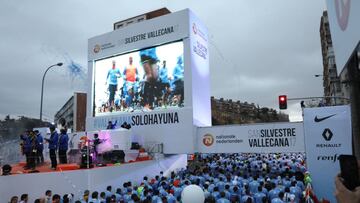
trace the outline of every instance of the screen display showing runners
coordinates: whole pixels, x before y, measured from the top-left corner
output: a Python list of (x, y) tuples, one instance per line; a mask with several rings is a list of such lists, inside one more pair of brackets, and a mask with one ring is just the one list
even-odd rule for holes
[(94, 115), (97, 116), (120, 112), (140, 112), (165, 109), (170, 108), (178, 108), (184, 106), (184, 69), (183, 46), (183, 42), (181, 41), (149, 48), (95, 61), (94, 72)]

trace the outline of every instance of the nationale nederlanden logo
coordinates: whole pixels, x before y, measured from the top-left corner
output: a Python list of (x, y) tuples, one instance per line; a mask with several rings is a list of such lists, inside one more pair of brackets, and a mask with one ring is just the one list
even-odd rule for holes
[(208, 147), (212, 145), (214, 142), (214, 138), (211, 134), (207, 133), (209, 134), (205, 134), (203, 137), (203, 144)]
[(342, 31), (345, 31), (347, 27), (349, 19), (350, 11), (350, 4), (351, 0), (334, 0), (336, 13), (338, 23)]
[(93, 51), (95, 52), (93, 53), (98, 53), (101, 49), (100, 45), (96, 44), (94, 47)]

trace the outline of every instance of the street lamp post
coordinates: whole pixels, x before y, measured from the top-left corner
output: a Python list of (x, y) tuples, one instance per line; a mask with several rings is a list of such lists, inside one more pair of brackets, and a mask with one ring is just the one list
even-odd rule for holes
[(51, 68), (57, 66), (61, 66), (64, 64), (60, 62), (61, 63), (59, 63), (52, 65), (46, 69), (46, 70), (43, 76), (42, 81), (41, 97), (40, 110), (40, 121), (42, 121), (42, 114), (43, 100), (43, 96), (44, 82), (46, 74), (49, 70)]

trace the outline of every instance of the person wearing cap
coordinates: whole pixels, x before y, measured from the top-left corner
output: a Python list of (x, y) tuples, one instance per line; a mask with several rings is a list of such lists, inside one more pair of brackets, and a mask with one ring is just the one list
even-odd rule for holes
[(155, 48), (151, 48), (149, 49), (141, 50), (140, 53), (140, 58), (144, 71), (144, 83), (142, 93), (143, 100), (144, 106), (147, 109), (151, 109), (151, 111), (154, 107), (155, 102), (157, 102), (161, 95), (161, 89), (159, 79), (158, 70), (158, 66), (157, 64), (159, 60), (158, 59)]
[(108, 71), (105, 84), (106, 86), (108, 83), (109, 97), (109, 104), (110, 112), (113, 110), (114, 106), (114, 99), (116, 91), (117, 91), (118, 79), (119, 78), (121, 77), (121, 73), (119, 69), (117, 68), (116, 67), (116, 62), (114, 61), (112, 61), (112, 68)]

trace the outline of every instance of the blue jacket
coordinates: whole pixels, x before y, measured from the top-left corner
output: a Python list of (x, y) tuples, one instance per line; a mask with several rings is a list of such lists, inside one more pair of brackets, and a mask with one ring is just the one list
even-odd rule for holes
[(57, 132), (53, 132), (48, 140), (49, 144), (49, 149), (57, 149), (58, 145), (58, 141), (59, 137)]
[(66, 133), (64, 134), (60, 134), (59, 137), (59, 150), (67, 150), (68, 148), (68, 143), (69, 139), (67, 134)]
[(40, 133), (37, 135), (37, 150), (42, 151), (44, 147), (43, 146), (43, 138)]
[(24, 153), (27, 153), (31, 151), (31, 140), (29, 135), (25, 136), (26, 135), (21, 135), (20, 139), (21, 138), (24, 142), (23, 143), (23, 149)]

